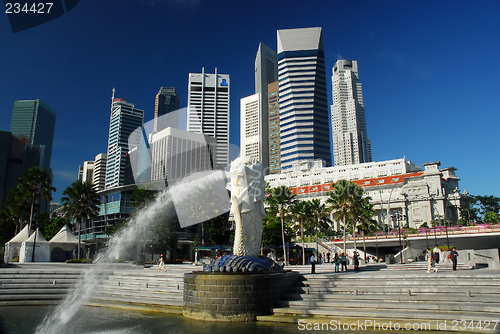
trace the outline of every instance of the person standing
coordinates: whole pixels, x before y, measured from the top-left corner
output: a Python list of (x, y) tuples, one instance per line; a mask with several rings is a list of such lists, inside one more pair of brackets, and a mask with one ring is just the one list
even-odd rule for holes
[(335, 272), (339, 272), (340, 259), (337, 253), (335, 253), (333, 260), (335, 267)]
[(353, 257), (354, 269), (355, 271), (359, 271), (359, 256), (357, 252), (355, 252)]
[(341, 271), (347, 271), (347, 259), (345, 253), (342, 253), (341, 258)]
[(331, 256), (330, 252), (327, 252), (326, 255), (326, 259), (327, 261), (325, 262), (330, 263), (330, 260)]
[(314, 254), (313, 254), (310, 259), (311, 265), (311, 274), (315, 274), (315, 268), (316, 260)]
[(451, 252), (450, 253), (451, 260), (453, 264), (453, 271), (456, 271), (457, 269), (457, 257), (459, 256), (457, 251), (455, 247), (453, 247)]
[(157, 272), (158, 272), (162, 269), (164, 269), (165, 273), (167, 271), (165, 265), (164, 261), (163, 254), (161, 254), (159, 260), (159, 267)]
[(435, 267), (435, 260), (433, 259), (434, 255), (434, 253), (428, 248), (426, 249), (426, 254), (425, 258), (428, 264), (428, 268), (427, 273), (430, 273), (432, 269), (432, 271), (437, 272), (437, 270)]

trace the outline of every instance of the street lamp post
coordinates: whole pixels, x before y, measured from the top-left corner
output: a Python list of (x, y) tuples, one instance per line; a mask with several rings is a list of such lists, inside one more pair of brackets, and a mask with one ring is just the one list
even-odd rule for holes
[(391, 215), (391, 220), (398, 223), (399, 245), (400, 243), (400, 263), (403, 264), (403, 255), (402, 251), (403, 251), (401, 239), (401, 221), (406, 219), (406, 216), (399, 213), (395, 213), (394, 215)]

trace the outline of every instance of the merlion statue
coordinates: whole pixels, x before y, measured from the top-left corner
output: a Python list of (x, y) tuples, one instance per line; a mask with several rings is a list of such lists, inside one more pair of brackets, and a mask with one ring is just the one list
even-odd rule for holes
[(262, 234), (262, 220), (265, 216), (264, 203), (265, 196), (264, 189), (264, 180), (262, 164), (253, 157), (241, 157), (234, 160), (231, 164), (231, 213), (235, 222), (235, 233), (233, 249), (234, 255), (257, 257), (260, 253)]

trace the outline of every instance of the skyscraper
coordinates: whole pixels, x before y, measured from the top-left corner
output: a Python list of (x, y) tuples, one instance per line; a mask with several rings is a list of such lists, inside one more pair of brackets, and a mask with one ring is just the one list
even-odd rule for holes
[(229, 164), (229, 115), (230, 109), (229, 105), (230, 87), (230, 76), (226, 74), (217, 74), (217, 67), (214, 74), (205, 73), (204, 68), (202, 68), (202, 73), (189, 73), (189, 80), (188, 106), (187, 129), (189, 132), (200, 133), (216, 138), (217, 142), (216, 151), (216, 169), (222, 169)]
[(167, 127), (171, 127), (178, 128), (178, 113), (176, 112), (179, 108), (179, 98), (174, 87), (161, 87), (156, 97), (155, 102), (154, 127), (153, 132), (157, 132), (162, 130)]
[(259, 95), (259, 124), (260, 128), (259, 141), (260, 158), (257, 157), (262, 164), (264, 168), (269, 167), (269, 154), (268, 150), (269, 142), (268, 133), (269, 129), (268, 124), (268, 86), (269, 84), (278, 80), (277, 60), (277, 56), (276, 52), (266, 45), (260, 42), (255, 61), (255, 93)]
[[(268, 166), (268, 146), (263, 146), (263, 138), (268, 138), (267, 133), (263, 133), (263, 123), (267, 123), (267, 117), (263, 120), (261, 100), (260, 94), (257, 93), (250, 96), (240, 99), (240, 143), (241, 151), (239, 155), (253, 157), (262, 162), (263, 166)], [(265, 160), (267, 164), (263, 164)]]
[(94, 184), (94, 188), (96, 191), (100, 191), (105, 189), (106, 164), (107, 164), (107, 154), (103, 153), (99, 153), (95, 158), (94, 163), (94, 170), (92, 183)]
[(335, 166), (339, 166), (363, 163), (372, 161), (371, 150), (371, 143), (367, 136), (366, 122), (365, 115), (361, 84), (359, 80), (357, 61), (353, 60), (338, 60), (332, 70), (332, 88), (333, 102), (331, 108), (331, 117), (333, 138), (334, 158), (334, 162)]
[(268, 148), (269, 152), (269, 174), (277, 174), (281, 173), (280, 141), (280, 132), (279, 109), (279, 82), (277, 81), (268, 85), (268, 122), (269, 132), (268, 130), (269, 146)]
[(326, 80), (322, 28), (311, 28), (277, 30), (278, 56), (279, 95), (281, 173), (290, 171), (293, 162), (308, 159), (324, 159), (328, 167), (331, 163), (330, 138), (326, 85)]
[(44, 147), (43, 161), (41, 167), (47, 171), (50, 175), (50, 168), (51, 156), (54, 133), (56, 114), (52, 109), (38, 99), (36, 100), (25, 100), (15, 101), (13, 111), (10, 131), (14, 135), (24, 136), (28, 138), (28, 144), (35, 145), (43, 145)]
[(124, 180), (125, 158), (129, 149), (129, 143), (141, 144), (143, 138), (139, 137), (129, 139), (134, 130), (142, 127), (143, 123), (144, 111), (139, 109), (134, 108), (134, 104), (126, 102), (126, 99), (118, 98), (114, 98), (114, 94), (115, 90), (113, 88), (113, 95), (112, 99), (110, 123), (108, 143), (105, 189), (111, 188), (124, 185)]

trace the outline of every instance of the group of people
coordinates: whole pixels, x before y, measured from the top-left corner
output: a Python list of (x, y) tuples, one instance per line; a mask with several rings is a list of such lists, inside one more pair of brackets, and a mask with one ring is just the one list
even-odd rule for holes
[[(347, 266), (347, 257), (344, 252), (339, 255), (340, 254), (335, 253), (333, 258), (332, 261), (335, 266), (335, 272), (346, 271), (348, 271)], [(353, 258), (354, 269), (355, 271), (359, 271), (359, 254), (355, 251)], [(313, 254), (310, 259), (311, 267), (311, 273), (314, 274), (315, 272), (316, 259), (314, 255), (315, 254)], [(327, 258), (329, 263), (329, 257), (330, 253), (327, 253)], [(340, 266), (340, 271), (339, 269)]]
[[(434, 272), (438, 272), (437, 264), (439, 264), (442, 254), (442, 253), (438, 246), (436, 245), (434, 249), (431, 252), (430, 248), (426, 248), (426, 260), (428, 264), (428, 268), (427, 273)], [(458, 252), (457, 252), (455, 247), (453, 247), (448, 256), (448, 257), (452, 262), (453, 266), (452, 264), (453, 271), (457, 271)]]

